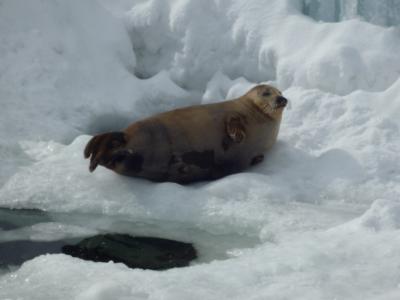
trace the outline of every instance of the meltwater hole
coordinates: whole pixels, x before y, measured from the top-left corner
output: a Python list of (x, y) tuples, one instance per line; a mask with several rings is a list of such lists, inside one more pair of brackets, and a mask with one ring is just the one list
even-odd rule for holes
[(48, 254), (63, 253), (86, 260), (98, 262), (107, 262), (112, 261), (118, 263), (123, 263), (131, 268), (136, 268), (158, 270), (163, 270), (171, 268), (188, 266), (190, 262), (197, 257), (196, 251), (192, 244), (165, 239), (149, 237), (134, 237), (124, 234), (105, 234), (86, 238), (82, 240), (73, 239), (69, 239), (54, 241), (31, 241), (27, 240), (6, 242), (0, 243), (0, 267), (6, 268), (11, 265), (19, 265), (28, 260), (43, 254)]
[(225, 235), (214, 235), (207, 232), (170, 222), (152, 223), (132, 222), (129, 216), (110, 216), (94, 214), (64, 213), (50, 213), (38, 210), (20, 210), (0, 208), (0, 274), (14, 269), (26, 261), (40, 255), (62, 253), (83, 259), (100, 262), (114, 261), (123, 263), (129, 267), (146, 269), (161, 270), (177, 267), (183, 267), (192, 264), (205, 263), (215, 260), (227, 259), (231, 257), (241, 249), (253, 247), (259, 243), (258, 239), (235, 234)]

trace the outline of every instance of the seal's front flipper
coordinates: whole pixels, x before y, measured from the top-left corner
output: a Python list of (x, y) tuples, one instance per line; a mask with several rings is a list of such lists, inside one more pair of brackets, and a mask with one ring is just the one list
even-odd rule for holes
[(242, 116), (237, 115), (233, 115), (235, 116), (230, 116), (226, 119), (225, 124), (226, 132), (229, 137), (232, 141), (236, 143), (240, 143), (244, 140), (246, 136), (245, 125), (245, 121)]

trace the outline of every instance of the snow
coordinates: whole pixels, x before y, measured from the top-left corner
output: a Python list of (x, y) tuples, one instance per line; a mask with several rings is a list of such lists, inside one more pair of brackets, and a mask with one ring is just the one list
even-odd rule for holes
[[(400, 234), (400, 129), (400, 39), (398, 5), (393, 1), (379, 8), (371, 1), (332, 1), (258, 0), (244, 1), (210, 0), (138, 1), (130, 0), (108, 1), (0, 0), (0, 163), (0, 207), (44, 210), (47, 219), (18, 228), (0, 231), (0, 240), (57, 240), (62, 238), (81, 237), (107, 231), (171, 238), (194, 243), (201, 256), (190, 267), (159, 272), (130, 269), (121, 264), (88, 262), (63, 255), (45, 255), (37, 257), (10, 271), (0, 271), (0, 299), (358, 299), (398, 299), (400, 295)], [(290, 101), (290, 108), (285, 111), (278, 142), (260, 166), (214, 181), (183, 186), (172, 183), (156, 183), (118, 176), (102, 167), (91, 174), (81, 152), (91, 135), (102, 131), (117, 130), (140, 118), (177, 107), (200, 103), (210, 103), (239, 96), (260, 81), (277, 86)]]

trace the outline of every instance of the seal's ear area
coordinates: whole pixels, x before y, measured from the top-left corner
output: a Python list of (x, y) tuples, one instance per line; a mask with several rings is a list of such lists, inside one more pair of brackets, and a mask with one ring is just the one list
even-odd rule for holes
[(245, 120), (239, 116), (232, 116), (228, 117), (225, 123), (226, 131), (228, 136), (236, 143), (240, 143), (244, 140), (246, 136), (245, 125)]

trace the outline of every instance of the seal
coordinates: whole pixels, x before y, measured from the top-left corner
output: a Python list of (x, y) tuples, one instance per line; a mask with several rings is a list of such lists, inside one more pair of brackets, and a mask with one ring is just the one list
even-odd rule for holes
[(188, 183), (196, 181), (215, 179), (234, 173), (239, 172), (262, 161), (266, 150), (270, 148), (276, 141), (284, 108), (288, 102), (277, 88), (267, 85), (257, 85), (242, 96), (238, 98), (217, 103), (185, 107), (166, 112), (135, 122), (120, 132), (109, 132), (94, 136), (88, 143), (84, 151), (85, 158), (90, 158), (89, 170), (93, 172), (99, 164), (120, 174), (128, 176), (145, 178), (154, 181), (168, 181), (180, 183)]

